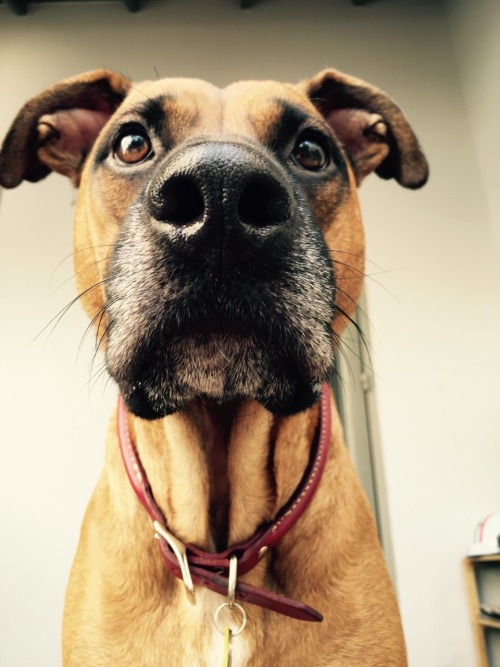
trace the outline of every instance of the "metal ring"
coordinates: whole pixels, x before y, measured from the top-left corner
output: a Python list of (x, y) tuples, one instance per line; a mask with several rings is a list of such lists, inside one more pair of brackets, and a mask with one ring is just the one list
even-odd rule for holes
[(228, 589), (228, 599), (229, 609), (232, 611), (234, 607), (235, 599), (235, 594), (237, 579), (237, 558), (234, 554), (230, 559), (229, 564)]
[(232, 632), (232, 636), (235, 637), (242, 633), (246, 626), (247, 622), (247, 615), (243, 607), (238, 603), (233, 603), (233, 607), (231, 610), (229, 603), (225, 602), (218, 607), (214, 615), (214, 619), (216, 627), (220, 634), (224, 635), (225, 631), (225, 626), (219, 625), (219, 617), (220, 613), (224, 608), (228, 608), (231, 613), (234, 613), (234, 609), (238, 609), (242, 616), (241, 625), (237, 631)]

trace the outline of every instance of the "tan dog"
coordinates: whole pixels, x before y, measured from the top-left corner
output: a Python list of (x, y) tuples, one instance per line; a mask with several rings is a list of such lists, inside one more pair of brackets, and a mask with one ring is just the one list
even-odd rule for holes
[[(359, 80), (328, 70), (297, 86), (271, 82), (240, 82), (221, 90), (199, 80), (169, 79), (135, 85), (119, 74), (98, 70), (61, 82), (29, 101), (17, 116), (0, 153), (0, 183), (7, 188), (42, 179), (53, 169), (80, 185), (74, 235), (76, 276), (82, 302), (97, 331), (110, 375), (117, 381), (130, 414), (122, 411), (121, 427), (131, 478), (150, 504), (164, 559), (160, 555), (151, 522), (132, 489), (119, 451), (116, 418), (110, 426), (105, 467), (87, 511), (67, 593), (63, 635), (64, 667), (136, 667), (249, 665), (401, 667), (407, 663), (398, 610), (369, 508), (346, 452), (337, 412), (328, 421), (327, 394), (323, 393), (323, 431), (318, 451), (326, 456), (325, 435), (332, 435), (326, 463), (310, 460), (312, 443), (317, 441), (320, 387), (334, 372), (334, 349), (361, 292), (365, 247), (355, 186), (371, 171), (415, 189), (427, 180), (427, 163), (405, 118), (385, 94)], [(268, 526), (278, 543), (254, 541)], [(239, 636), (243, 613), (233, 602), (232, 588), (249, 621)], [(243, 560), (258, 546), (258, 555), (247, 569)], [(212, 552), (224, 554), (215, 566), (206, 565)], [(193, 575), (196, 601), (186, 593)], [(297, 501), (279, 514), (295, 491)]]

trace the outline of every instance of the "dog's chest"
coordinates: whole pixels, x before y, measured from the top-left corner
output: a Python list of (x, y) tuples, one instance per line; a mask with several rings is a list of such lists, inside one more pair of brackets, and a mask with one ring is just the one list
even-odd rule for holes
[[(190, 622), (193, 624), (195, 640), (186, 650), (183, 664), (187, 667), (221, 667), (226, 664), (225, 659), (225, 645), (224, 636), (216, 626), (214, 617), (217, 609), (225, 600), (221, 596), (204, 589), (198, 589), (196, 594), (197, 600), (196, 605), (188, 613)], [(231, 667), (244, 667), (249, 664), (251, 653), (251, 644), (249, 640), (249, 627), (231, 641)], [(220, 614), (219, 626), (221, 629), (230, 618), (224, 612)], [(234, 627), (239, 624), (240, 616), (236, 614)]]
[(225, 662), (224, 638), (216, 629), (207, 642), (205, 655), (201, 655), (193, 656), (193, 660), (189, 664), (190, 667), (199, 667), (203, 665), (205, 667), (221, 667), (229, 663), (232, 667), (244, 667), (249, 664), (248, 661), (249, 656), (248, 643), (243, 635), (238, 636), (232, 640), (231, 657), (230, 663)]

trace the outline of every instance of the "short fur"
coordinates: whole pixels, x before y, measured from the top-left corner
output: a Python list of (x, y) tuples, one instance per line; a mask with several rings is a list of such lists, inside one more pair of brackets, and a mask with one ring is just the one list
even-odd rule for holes
[[(238, 82), (222, 90), (198, 80), (171, 79), (134, 85), (120, 74), (99, 70), (58, 83), (28, 102), (17, 116), (0, 152), (0, 183), (9, 188), (58, 170), (80, 186), (74, 229), (75, 269), (82, 302), (94, 324), (110, 373), (118, 383), (129, 408), (131, 433), (159, 504), (174, 535), (209, 551), (250, 537), (261, 523), (271, 520), (296, 487), (306, 465), (319, 414), (317, 399), (320, 385), (333, 374), (336, 344), (360, 296), (364, 266), (364, 239), (355, 187), (371, 171), (411, 188), (421, 187), (427, 178), (427, 166), (415, 136), (401, 112), (385, 94), (361, 81), (329, 69), (298, 85), (269, 82)], [(247, 604), (248, 628), (234, 641), (233, 666), (404, 667), (406, 658), (399, 614), (369, 506), (345, 449), (341, 425), (334, 409), (331, 452), (318, 491), (301, 520), (244, 580), (304, 602), (323, 612), (323, 623), (305, 623)], [(157, 550), (151, 523), (129, 485), (118, 449), (115, 417), (108, 433), (105, 467), (87, 510), (67, 592), (63, 632), (64, 667), (158, 667), (166, 665), (209, 666), (222, 664), (223, 639), (214, 628), (213, 612), (223, 599), (210, 591), (198, 590), (196, 606), (189, 603), (182, 583), (166, 571)], [(119, 159), (122, 137), (141, 147), (140, 132), (148, 137), (150, 152), (131, 164)], [(325, 164), (313, 163), (319, 144)]]

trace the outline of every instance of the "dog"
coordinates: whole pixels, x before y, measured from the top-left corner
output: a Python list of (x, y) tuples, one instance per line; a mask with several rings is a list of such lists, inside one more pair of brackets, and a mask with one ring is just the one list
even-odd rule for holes
[(330, 69), (296, 85), (267, 81), (237, 82), (222, 90), (200, 80), (170, 79), (134, 84), (123, 75), (101, 69), (62, 81), (29, 100), (16, 117), (0, 151), (0, 183), (9, 189), (58, 171), (79, 187), (74, 227), (74, 263), (80, 299), (95, 328), (109, 374), (116, 381), (122, 398), (110, 425), (105, 466), (87, 510), (66, 596), (63, 629), (64, 667), (262, 666), (401, 667), (407, 664), (400, 618), (369, 506), (344, 447), (341, 423), (326, 382), (333, 376), (339, 338), (354, 311), (363, 283), (365, 245), (356, 188), (370, 172), (413, 189), (425, 184), (429, 170), (418, 141), (401, 111), (382, 91), (360, 80)]

